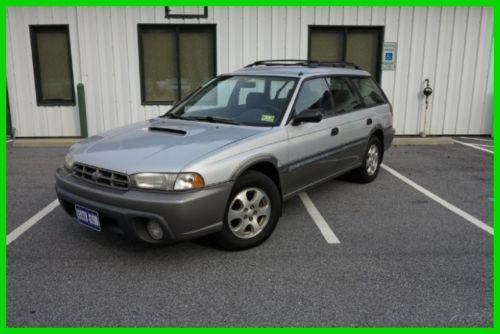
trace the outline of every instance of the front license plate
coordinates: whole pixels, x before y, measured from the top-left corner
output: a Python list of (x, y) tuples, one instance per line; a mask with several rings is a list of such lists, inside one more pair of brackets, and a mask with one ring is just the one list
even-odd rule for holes
[(98, 212), (95, 211), (75, 204), (76, 217), (79, 223), (96, 231), (101, 231), (101, 228), (99, 220), (99, 216)]

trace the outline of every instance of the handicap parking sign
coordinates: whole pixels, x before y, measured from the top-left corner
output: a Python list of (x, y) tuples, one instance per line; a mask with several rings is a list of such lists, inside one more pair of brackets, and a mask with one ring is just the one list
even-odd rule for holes
[(397, 47), (397, 43), (395, 42), (384, 42), (383, 50), (382, 69), (383, 70), (395, 70), (395, 66), (397, 54), (396, 53)]

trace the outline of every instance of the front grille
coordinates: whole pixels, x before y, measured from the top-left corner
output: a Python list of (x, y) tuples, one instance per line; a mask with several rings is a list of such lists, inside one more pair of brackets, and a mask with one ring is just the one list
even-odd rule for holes
[(106, 186), (124, 190), (129, 188), (129, 180), (127, 175), (123, 173), (116, 172), (108, 170), (75, 162), (72, 169), (72, 175), (76, 177), (98, 185)]

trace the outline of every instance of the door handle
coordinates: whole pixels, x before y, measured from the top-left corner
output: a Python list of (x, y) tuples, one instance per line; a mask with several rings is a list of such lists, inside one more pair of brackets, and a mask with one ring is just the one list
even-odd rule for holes
[(337, 128), (333, 128), (331, 131), (331, 136), (334, 136), (338, 134), (339, 133), (339, 129)]
[(371, 125), (372, 123), (372, 119), (370, 118), (368, 118), (366, 122), (367, 125)]

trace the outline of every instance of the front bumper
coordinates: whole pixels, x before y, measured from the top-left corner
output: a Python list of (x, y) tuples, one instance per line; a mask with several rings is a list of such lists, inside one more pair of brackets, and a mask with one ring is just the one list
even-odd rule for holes
[[(190, 239), (213, 233), (221, 229), (227, 203), (233, 185), (233, 181), (195, 191), (176, 192), (144, 191), (136, 189), (131, 189), (123, 191), (96, 185), (76, 178), (63, 168), (59, 168), (56, 172), (56, 192), (62, 206), (68, 214), (75, 217), (75, 205), (78, 204), (98, 212), (102, 229), (122, 233), (129, 237), (152, 243), (161, 242), (171, 242), (179, 240)], [(165, 235), (163, 240), (157, 241), (151, 238), (146, 229), (147, 220), (156, 220), (162, 227)]]

